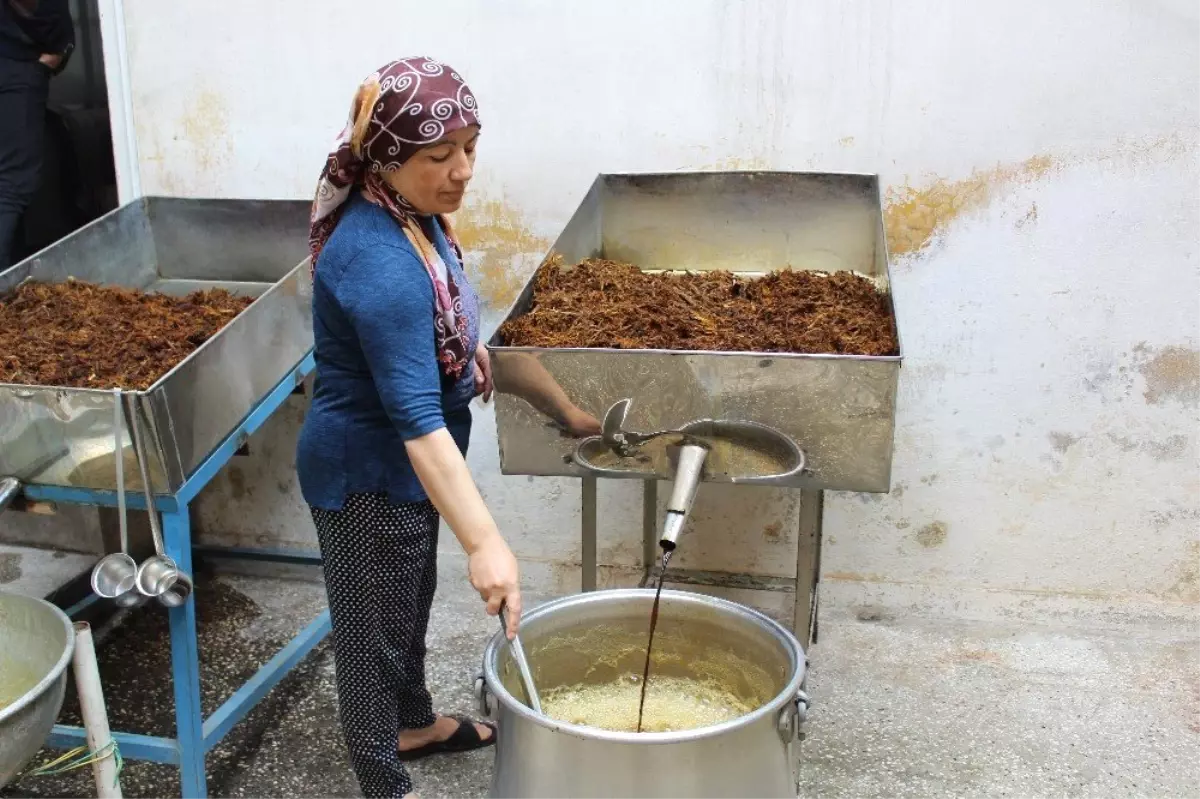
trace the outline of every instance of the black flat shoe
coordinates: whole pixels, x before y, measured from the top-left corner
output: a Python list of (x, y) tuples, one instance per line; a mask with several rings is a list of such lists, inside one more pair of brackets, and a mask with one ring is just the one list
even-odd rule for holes
[[(436, 754), (465, 752), (494, 745), (497, 734), (497, 725), (487, 721), (476, 722), (467, 717), (458, 715), (448, 716), (459, 722), (458, 728), (444, 741), (433, 742), (417, 748), (398, 752), (399, 758), (402, 762), (410, 762)], [(492, 731), (488, 738), (481, 738), (475, 727), (477, 722)]]

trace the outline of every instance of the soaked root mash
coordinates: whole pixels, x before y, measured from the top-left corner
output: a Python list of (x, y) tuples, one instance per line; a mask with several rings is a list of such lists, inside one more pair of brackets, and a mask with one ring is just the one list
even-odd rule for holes
[[(642, 732), (679, 732), (709, 727), (743, 717), (772, 701), (789, 681), (789, 663), (766, 637), (729, 629), (704, 609), (682, 607), (665, 592), (653, 645), (642, 727)], [(534, 636), (524, 644), (539, 692), (543, 714), (558, 721), (601, 730), (636, 733), (643, 671), (646, 661), (650, 610), (649, 606), (623, 608), (616, 618), (590, 619), (586, 623)], [(505, 658), (500, 673), (504, 685), (516, 698), (525, 696), (512, 658)]]
[[(695, 729), (714, 725), (737, 718), (752, 711), (754, 707), (716, 683), (692, 678), (651, 674), (647, 687), (642, 732), (669, 732)], [(640, 676), (630, 674), (612, 682), (561, 686), (551, 689), (540, 696), (543, 712), (549, 717), (569, 723), (618, 732), (637, 732), (641, 681)]]

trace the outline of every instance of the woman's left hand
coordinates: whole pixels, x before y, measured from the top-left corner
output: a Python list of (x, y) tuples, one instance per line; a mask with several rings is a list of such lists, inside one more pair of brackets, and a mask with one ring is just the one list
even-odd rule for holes
[(490, 402), (493, 390), (493, 384), (490, 357), (486, 348), (482, 342), (477, 347), (475, 354), (475, 363), (474, 384), (476, 396), (482, 395), (484, 403)]

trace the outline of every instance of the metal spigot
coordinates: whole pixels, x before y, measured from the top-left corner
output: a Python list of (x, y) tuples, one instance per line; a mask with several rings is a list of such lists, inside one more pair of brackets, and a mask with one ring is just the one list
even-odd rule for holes
[(667, 504), (667, 513), (663, 525), (659, 545), (666, 552), (672, 552), (676, 547), (701, 479), (704, 465), (709, 449), (706, 445), (689, 441), (681, 446), (672, 493)]

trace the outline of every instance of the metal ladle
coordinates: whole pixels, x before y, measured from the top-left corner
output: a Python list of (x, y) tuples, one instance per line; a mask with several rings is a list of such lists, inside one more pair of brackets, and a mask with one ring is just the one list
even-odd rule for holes
[(153, 491), (149, 477), (146, 451), (138, 418), (138, 409), (135, 395), (126, 395), (136, 458), (138, 463), (156, 555), (147, 558), (137, 569), (136, 585), (139, 592), (146, 596), (158, 598), (161, 603), (169, 607), (177, 607), (185, 603), (194, 588), (191, 578), (179, 568), (175, 561), (165, 553), (161, 527), (156, 509)]
[[(542, 709), (532, 676), (519, 636), (515, 635), (509, 643), (519, 674), (532, 709), (538, 714), (542, 714)], [(502, 632), (507, 633), (507, 606), (502, 604), (500, 609), (499, 616)]]
[(100, 597), (114, 600), (119, 606), (128, 607), (136, 604), (142, 599), (135, 589), (138, 567), (134, 559), (129, 555), (127, 518), (124, 479), (122, 393), (119, 388), (114, 390), (114, 455), (116, 462), (116, 482), (118, 506), (120, 541), (120, 552), (108, 554), (95, 565), (91, 577), (91, 586), (94, 593)]

